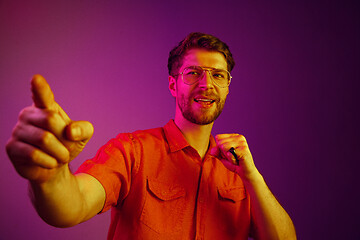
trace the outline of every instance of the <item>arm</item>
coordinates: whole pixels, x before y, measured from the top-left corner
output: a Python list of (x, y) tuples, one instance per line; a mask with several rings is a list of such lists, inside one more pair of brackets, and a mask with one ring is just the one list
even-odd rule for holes
[[(254, 164), (248, 145), (244, 136), (236, 134), (221, 134), (216, 136), (217, 148), (212, 150), (214, 155), (217, 155), (228, 169), (237, 173), (241, 178), (250, 196), (251, 212), (253, 226), (252, 227), (253, 234), (256, 239), (296, 239), (295, 229), (291, 219), (289, 216), (276, 199), (267, 186), (262, 176), (257, 169)], [(236, 165), (236, 159), (229, 151), (230, 147), (235, 147), (235, 152), (239, 161), (239, 165)]]
[(253, 224), (253, 234), (256, 239), (296, 239), (296, 235), (294, 226), (291, 219), (271, 192), (265, 182), (262, 176), (259, 173), (250, 178), (243, 181), (246, 188), (250, 195), (251, 208), (251, 212)]
[(42, 183), (30, 182), (31, 196), (34, 205), (40, 217), (49, 224), (56, 227), (70, 227), (85, 221), (91, 218), (101, 211), (105, 200), (105, 192), (101, 184), (93, 177), (87, 174), (74, 175), (68, 170), (59, 173), (63, 176), (57, 177), (53, 180)]
[(77, 156), (82, 150), (93, 134), (93, 127), (89, 122), (83, 121), (72, 121), (59, 105), (55, 102), (53, 94), (45, 79), (39, 75), (35, 75), (31, 81), (34, 105), (26, 108), (20, 113), (18, 122), (15, 127), (11, 137), (6, 146), (7, 153), (15, 168), (19, 175), (29, 180), (30, 189), (33, 203), (39, 215), (48, 223), (57, 227), (66, 227), (75, 225), (88, 219), (97, 214), (102, 208), (105, 198), (105, 192), (101, 184), (94, 178), (88, 174), (73, 175), (69, 169), (69, 162)]

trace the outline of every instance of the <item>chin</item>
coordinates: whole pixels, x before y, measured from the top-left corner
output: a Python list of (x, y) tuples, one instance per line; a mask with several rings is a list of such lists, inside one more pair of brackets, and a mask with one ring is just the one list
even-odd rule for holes
[(203, 116), (206, 114), (199, 116), (198, 116), (192, 112), (184, 112), (183, 114), (184, 118), (193, 123), (199, 125), (207, 125), (211, 124), (218, 118), (221, 113), (221, 111), (219, 112), (214, 113), (209, 116)]

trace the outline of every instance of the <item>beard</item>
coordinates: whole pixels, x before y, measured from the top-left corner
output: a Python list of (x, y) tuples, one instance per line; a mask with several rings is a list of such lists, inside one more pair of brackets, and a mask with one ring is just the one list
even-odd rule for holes
[(215, 102), (211, 104), (215, 104), (215, 110), (204, 108), (206, 109), (202, 109), (199, 111), (195, 111), (192, 107), (192, 103), (194, 102), (194, 98), (197, 94), (191, 94), (190, 96), (186, 96), (183, 94), (181, 94), (178, 103), (179, 108), (184, 118), (193, 123), (199, 125), (207, 125), (214, 122), (219, 116), (223, 110), (226, 98), (224, 99), (220, 99), (217, 95), (213, 94), (205, 93), (203, 95), (211, 97), (216, 100), (215, 101)]

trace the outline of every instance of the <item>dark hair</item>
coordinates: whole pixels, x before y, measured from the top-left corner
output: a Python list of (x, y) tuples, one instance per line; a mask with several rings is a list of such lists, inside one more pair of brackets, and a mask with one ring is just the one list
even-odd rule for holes
[(197, 48), (204, 49), (212, 51), (216, 51), (222, 53), (226, 59), (228, 71), (231, 72), (235, 64), (234, 60), (227, 44), (223, 42), (219, 39), (211, 35), (197, 32), (191, 33), (174, 48), (170, 51), (168, 61), (168, 68), (170, 76), (175, 76), (178, 72), (179, 68), (182, 66), (183, 58), (187, 51), (191, 49)]

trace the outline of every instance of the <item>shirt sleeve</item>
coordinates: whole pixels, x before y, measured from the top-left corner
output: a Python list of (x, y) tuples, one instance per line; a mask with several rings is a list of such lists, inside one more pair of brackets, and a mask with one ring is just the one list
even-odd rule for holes
[(104, 206), (100, 213), (105, 212), (123, 200), (127, 195), (130, 188), (132, 175), (136, 172), (139, 165), (134, 141), (131, 134), (120, 134), (115, 138), (110, 140), (109, 142), (99, 149), (95, 157), (84, 162), (78, 169), (75, 174), (78, 173), (85, 173), (90, 175), (97, 179), (102, 185), (106, 193), (106, 198)]

